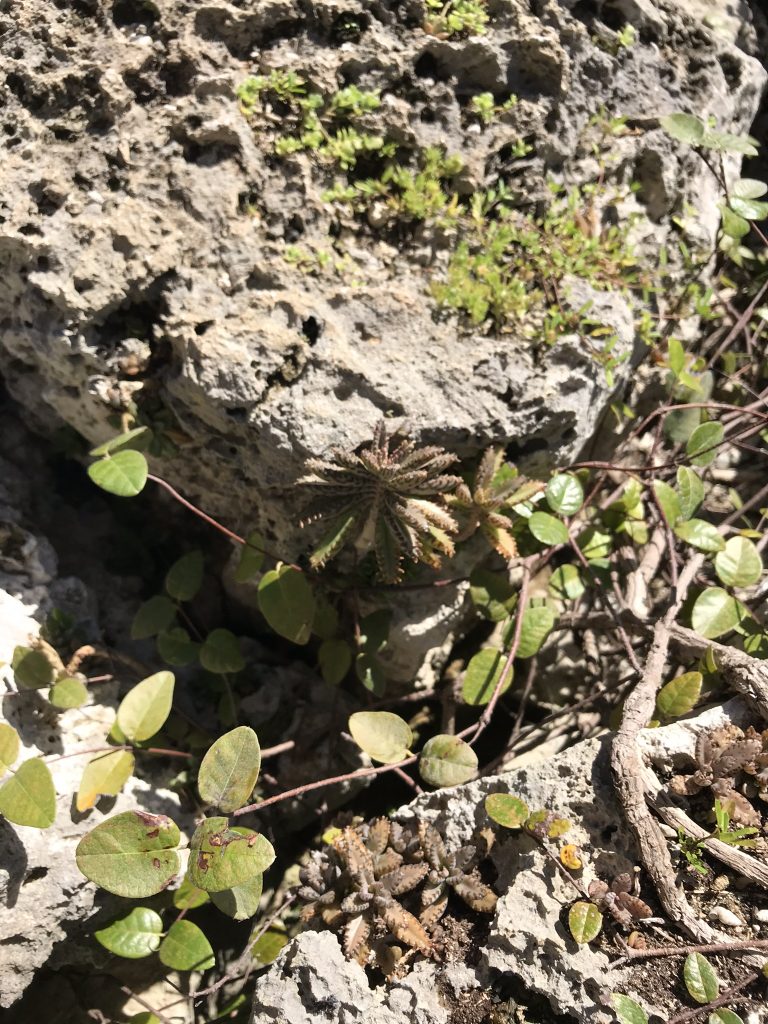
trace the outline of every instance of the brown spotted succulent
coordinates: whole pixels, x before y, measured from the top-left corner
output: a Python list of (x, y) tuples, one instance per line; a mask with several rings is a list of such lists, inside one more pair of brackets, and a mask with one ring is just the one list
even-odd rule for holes
[(311, 475), (298, 481), (312, 494), (307, 521), (332, 521), (331, 530), (311, 559), (313, 565), (319, 567), (325, 564), (349, 541), (353, 540), (361, 553), (374, 549), (380, 577), (386, 582), (396, 582), (401, 578), (403, 558), (437, 567), (442, 554), (452, 555), (453, 551), (451, 536), (458, 529), (456, 521), (445, 507), (444, 497), (461, 483), (460, 478), (445, 472), (457, 458), (438, 446), (418, 447), (414, 441), (389, 436), (382, 420), (376, 427), (372, 441), (353, 452), (334, 448), (325, 459), (311, 459), (305, 464)]
[(489, 829), (475, 835), (473, 842), (449, 853), (439, 832), (431, 825), (421, 822), (419, 826), (419, 835), (424, 854), (430, 869), (421, 895), (423, 910), (420, 916), (422, 922), (430, 926), (435, 924), (444, 914), (447, 904), (449, 886), (473, 911), (490, 912), (496, 908), (497, 895), (483, 883), (476, 869), (477, 863), (485, 857), (493, 841), (493, 834)]

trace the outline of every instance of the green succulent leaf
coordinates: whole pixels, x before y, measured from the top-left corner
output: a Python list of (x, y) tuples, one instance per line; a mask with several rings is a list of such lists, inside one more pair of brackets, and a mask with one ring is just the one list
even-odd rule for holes
[(56, 795), (53, 781), (49, 768), (40, 758), (34, 758), (23, 762), (11, 777), (0, 785), (0, 814), (14, 824), (42, 829), (48, 828), (54, 822), (56, 814)]
[(746, 537), (736, 535), (728, 539), (723, 548), (715, 557), (714, 564), (716, 572), (721, 581), (728, 586), (742, 588), (750, 586), (759, 582), (763, 571), (762, 559), (759, 551), (754, 543)]
[(714, 421), (704, 423), (697, 427), (688, 439), (686, 446), (686, 453), (691, 459), (692, 465), (699, 466), (707, 466), (713, 461), (717, 454), (717, 448), (722, 443), (724, 435), (724, 426), (719, 422)]
[(258, 912), (263, 888), (263, 876), (258, 874), (241, 885), (219, 892), (211, 893), (211, 900), (219, 910), (238, 921), (246, 920), (252, 917)]
[(578, 513), (584, 501), (584, 494), (582, 485), (578, 477), (568, 473), (561, 473), (556, 475), (548, 482), (545, 492), (546, 501), (552, 511), (558, 515), (568, 517)]
[(148, 466), (146, 458), (138, 451), (125, 449), (92, 464), (87, 469), (88, 475), (95, 484), (107, 492), (120, 497), (133, 497), (139, 494), (145, 486), (148, 474)]
[(145, 679), (133, 687), (123, 699), (117, 710), (117, 723), (127, 739), (134, 742), (142, 742), (154, 735), (162, 728), (171, 711), (175, 681), (173, 673), (166, 671), (161, 671)]
[(59, 710), (66, 710), (83, 706), (87, 701), (89, 696), (87, 687), (81, 679), (74, 677), (64, 677), (56, 680), (50, 690), (49, 698), (51, 705)]
[[(485, 648), (474, 655), (468, 664), (462, 687), (462, 697), (465, 703), (475, 706), (487, 704), (491, 699), (503, 670), (506, 659), (502, 651), (496, 648)], [(501, 692), (506, 692), (513, 680), (513, 671), (511, 666)]]
[(578, 901), (570, 908), (568, 916), (569, 929), (574, 940), (580, 944), (585, 944), (594, 940), (601, 930), (603, 919), (601, 912), (595, 904), (584, 901)]
[(530, 815), (530, 810), (524, 801), (510, 794), (504, 793), (495, 793), (487, 796), (485, 800), (485, 810), (491, 819), (504, 827), (516, 829), (523, 827)]
[(6, 723), (0, 721), (0, 775), (4, 774), (14, 764), (18, 757), (20, 746), (20, 741), (17, 731), (12, 727)]
[(699, 953), (690, 953), (686, 958), (683, 969), (683, 977), (688, 992), (695, 1001), (701, 1004), (706, 1004), (716, 999), (719, 992), (719, 982), (715, 971), (703, 955)]
[(227, 817), (212, 817), (204, 820), (197, 828), (191, 840), (188, 876), (191, 883), (209, 893), (219, 892), (242, 885), (263, 872), (271, 865), (275, 856), (274, 849), (265, 837), (249, 829), (239, 828), (229, 828)]
[(561, 520), (547, 513), (539, 511), (533, 513), (527, 521), (530, 532), (539, 542), (548, 546), (566, 544), (569, 538), (567, 527)]
[(680, 466), (677, 471), (677, 489), (680, 507), (680, 518), (688, 520), (696, 513), (704, 498), (704, 487), (701, 479), (694, 469), (686, 466)]
[(354, 512), (338, 520), (323, 538), (320, 544), (312, 553), (310, 557), (310, 565), (315, 569), (324, 567), (339, 551), (343, 546), (347, 537), (357, 524), (357, 516)]
[(260, 767), (260, 748), (256, 733), (248, 726), (240, 726), (226, 733), (217, 739), (204, 756), (199, 770), (198, 787), (201, 799), (206, 804), (215, 806), (227, 813), (232, 813), (247, 802), (256, 784)]
[(173, 622), (176, 616), (176, 608), (172, 601), (165, 595), (156, 595), (144, 602), (139, 608), (134, 618), (131, 628), (131, 638), (137, 640), (152, 637), (167, 630)]
[(123, 917), (117, 919), (107, 926), (94, 932), (94, 936), (101, 945), (114, 954), (129, 959), (137, 959), (145, 957), (156, 951), (160, 947), (162, 928), (162, 920), (159, 914), (147, 907), (136, 907)]
[(237, 638), (229, 629), (219, 628), (210, 632), (206, 637), (199, 651), (200, 664), (208, 671), (215, 674), (237, 673), (245, 669), (245, 661)]
[(323, 641), (318, 651), (318, 660), (323, 679), (328, 685), (336, 686), (343, 680), (351, 668), (353, 653), (351, 648), (346, 641), (339, 639), (328, 639)]
[(619, 1024), (648, 1024), (648, 1015), (641, 1005), (631, 998), (621, 993), (612, 993), (611, 998), (611, 1002), (616, 1013)]
[(179, 871), (180, 862), (177, 848), (180, 837), (179, 829), (170, 818), (141, 811), (127, 811), (106, 820), (90, 831), (78, 844), (75, 854), (78, 867), (85, 877), (115, 895), (133, 898), (145, 898), (156, 894), (164, 889)]
[(118, 794), (133, 773), (135, 763), (134, 754), (130, 751), (118, 749), (97, 754), (85, 766), (76, 799), (76, 807), (80, 814), (93, 807), (99, 795), (114, 796)]
[(428, 740), (422, 750), (419, 761), (419, 771), (422, 779), (430, 785), (438, 788), (458, 785), (467, 782), (475, 776), (478, 766), (478, 757), (472, 747), (461, 739), (452, 735), (437, 735)]
[(202, 585), (204, 570), (204, 557), (201, 550), (193, 550), (180, 557), (169, 570), (165, 578), (165, 589), (169, 596), (178, 601), (190, 601), (195, 597)]
[(259, 608), (270, 626), (275, 632), (297, 644), (306, 644), (310, 639), (315, 610), (315, 601), (313, 591), (304, 574), (289, 566), (284, 565), (264, 574), (258, 588), (258, 598)]
[(249, 581), (259, 573), (262, 567), (264, 559), (263, 547), (265, 542), (262, 534), (258, 531), (251, 531), (246, 538), (246, 542), (242, 549), (239, 561), (234, 573), (234, 581), (241, 584)]
[(349, 719), (349, 730), (354, 740), (371, 759), (383, 763), (396, 763), (408, 757), (413, 740), (411, 729), (404, 720), (397, 715), (390, 712), (376, 711), (365, 711), (352, 714)]
[(215, 959), (211, 945), (199, 927), (190, 921), (183, 919), (173, 923), (168, 931), (159, 948), (159, 957), (162, 963), (172, 969), (185, 971), (190, 970), (203, 971), (215, 966)]
[(20, 689), (37, 689), (48, 685), (53, 681), (54, 667), (42, 651), (21, 646), (16, 646), (13, 653), (11, 666), (13, 670), (15, 682)]
[(696, 600), (691, 611), (691, 620), (693, 629), (707, 639), (714, 639), (732, 631), (749, 617), (749, 612), (739, 601), (722, 588), (712, 587), (703, 591)]
[(713, 524), (701, 519), (693, 518), (679, 523), (674, 528), (674, 534), (687, 543), (706, 553), (711, 553), (723, 550), (725, 546), (725, 541)]
[(695, 671), (682, 674), (673, 679), (661, 688), (657, 697), (656, 707), (659, 715), (669, 718), (679, 717), (689, 713), (695, 706), (700, 697), (703, 683), (703, 677), (701, 673)]

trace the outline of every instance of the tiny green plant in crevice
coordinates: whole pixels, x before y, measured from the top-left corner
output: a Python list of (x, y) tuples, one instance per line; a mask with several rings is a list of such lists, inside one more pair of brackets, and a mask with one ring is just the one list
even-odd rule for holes
[[(512, 110), (518, 105), (518, 96), (512, 92), (502, 103), (497, 103), (492, 92), (483, 92), (471, 97), (468, 108), (469, 112), (478, 118), (483, 125), (488, 126), (497, 118), (504, 113)], [(512, 152), (512, 156), (516, 157), (525, 155), (533, 148), (523, 144), (523, 148)]]
[(484, 33), (490, 20), (486, 0), (425, 0), (427, 11), (427, 18), (424, 24), (425, 31), (440, 38), (447, 38), (477, 35)]

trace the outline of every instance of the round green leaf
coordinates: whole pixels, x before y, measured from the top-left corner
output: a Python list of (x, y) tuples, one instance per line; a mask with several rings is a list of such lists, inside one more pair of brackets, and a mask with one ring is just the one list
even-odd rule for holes
[(701, 694), (703, 675), (699, 672), (688, 672), (675, 678), (662, 687), (658, 694), (656, 705), (658, 714), (664, 717), (678, 717), (689, 713), (697, 702)]
[[(547, 605), (536, 605), (525, 608), (521, 629), (519, 645), (515, 657), (528, 658), (536, 654), (539, 650), (555, 624), (555, 615), (551, 607)], [(514, 620), (510, 620), (509, 628), (505, 631), (504, 640), (505, 646), (511, 646), (515, 628)]]
[(352, 664), (352, 650), (347, 642), (339, 639), (328, 639), (323, 641), (318, 651), (318, 659), (323, 679), (328, 684), (334, 686), (339, 684), (347, 674)]
[(674, 526), (681, 514), (680, 502), (677, 494), (675, 490), (667, 484), (662, 481), (653, 481), (653, 487), (655, 498), (663, 513), (666, 521), (669, 526)]
[(584, 901), (578, 901), (570, 908), (568, 916), (569, 929), (574, 940), (580, 944), (585, 944), (594, 940), (601, 930), (603, 919), (602, 915), (595, 904)]
[(112, 456), (104, 458), (90, 465), (87, 470), (89, 476), (94, 483), (109, 493), (122, 497), (133, 497), (140, 493), (144, 487), (147, 479), (148, 469), (146, 458), (139, 452), (132, 450), (122, 450)]
[(474, 750), (463, 740), (453, 735), (438, 735), (428, 740), (421, 753), (419, 761), (419, 773), (426, 783), (439, 788), (463, 784), (475, 776), (478, 766), (478, 757)]
[(94, 935), (98, 942), (112, 953), (125, 958), (138, 959), (149, 955), (157, 950), (161, 943), (162, 920), (159, 914), (147, 907), (138, 907), (133, 909), (125, 916), (116, 920), (106, 927), (95, 931)]
[(56, 796), (52, 776), (46, 764), (40, 758), (33, 758), (22, 763), (12, 776), (0, 786), (0, 814), (14, 824), (43, 829), (47, 828), (54, 822), (56, 813)]
[(405, 721), (396, 714), (389, 712), (370, 711), (351, 714), (348, 724), (350, 732), (354, 740), (371, 759), (383, 763), (397, 763), (407, 757), (413, 741), (411, 730)]
[(699, 953), (691, 953), (686, 958), (683, 969), (683, 975), (686, 987), (692, 998), (701, 1004), (706, 1004), (716, 999), (719, 992), (719, 982), (715, 971), (703, 955)]
[(730, 195), (746, 199), (758, 199), (765, 195), (768, 191), (768, 184), (760, 180), (747, 178), (742, 178), (733, 183), (730, 190)]
[(246, 666), (237, 637), (228, 629), (218, 628), (207, 635), (199, 651), (200, 664), (208, 671), (217, 674), (235, 673), (240, 671)]
[(258, 588), (258, 598), (259, 608), (270, 626), (275, 632), (297, 644), (306, 644), (311, 636), (315, 607), (313, 591), (304, 574), (289, 566), (282, 566), (264, 574)]
[(229, 828), (227, 817), (212, 817), (204, 820), (197, 828), (191, 839), (188, 878), (193, 885), (210, 893), (219, 892), (239, 886), (265, 871), (273, 861), (275, 856), (274, 849), (265, 837), (249, 829)]
[(228, 814), (246, 804), (255, 786), (260, 766), (260, 748), (256, 733), (248, 726), (240, 726), (219, 737), (206, 753), (200, 766), (198, 781), (198, 789), (203, 803), (215, 806)]
[(21, 689), (32, 689), (41, 688), (51, 683), (53, 679), (54, 669), (51, 663), (42, 651), (21, 646), (16, 646), (13, 653), (11, 666), (13, 670), (16, 684)]
[(725, 546), (725, 541), (712, 523), (697, 518), (693, 518), (677, 524), (673, 529), (676, 536), (700, 550), (709, 553), (721, 551)]
[(192, 884), (185, 875), (178, 889), (174, 891), (172, 896), (174, 908), (188, 910), (195, 909), (203, 905), (209, 901), (211, 897), (208, 893)]
[(490, 818), (505, 827), (510, 828), (521, 828), (528, 819), (530, 812), (524, 801), (510, 794), (504, 793), (494, 793), (485, 798), (485, 809)]
[(742, 198), (732, 195), (729, 200), (729, 207), (736, 215), (750, 221), (760, 221), (768, 217), (768, 203), (754, 199)]
[(703, 423), (695, 429), (689, 438), (686, 445), (686, 453), (691, 459), (692, 464), (696, 466), (705, 466), (710, 464), (714, 459), (717, 453), (717, 448), (724, 438), (724, 429), (721, 423), (716, 421)]
[(0, 722), (0, 776), (14, 764), (18, 756), (19, 752), (20, 743), (18, 734), (15, 729), (6, 723)]
[(176, 617), (176, 608), (172, 601), (165, 595), (156, 595), (145, 602), (140, 606), (134, 618), (131, 628), (131, 638), (137, 640), (152, 637), (168, 629)]
[(245, 583), (258, 574), (262, 567), (264, 559), (263, 547), (265, 542), (261, 533), (257, 531), (251, 531), (246, 538), (246, 543), (242, 548), (240, 558), (234, 574), (234, 580), (238, 583)]
[(619, 993), (612, 993), (611, 998), (612, 1004), (617, 1016), (618, 1024), (648, 1024), (648, 1015), (641, 1005), (626, 995)]
[(552, 594), (561, 601), (568, 600), (575, 600), (583, 594), (585, 589), (578, 567), (571, 563), (567, 563), (554, 570), (549, 581), (549, 589)]
[(569, 537), (567, 528), (563, 522), (548, 513), (537, 511), (532, 514), (527, 521), (530, 531), (539, 542), (548, 546), (563, 544), (568, 542)]
[(180, 864), (176, 850), (180, 836), (179, 829), (169, 817), (140, 811), (127, 811), (108, 819), (97, 826), (81, 839), (75, 852), (78, 868), (88, 879), (115, 895), (133, 898), (145, 898), (163, 890), (178, 872)]
[(200, 644), (191, 639), (187, 630), (181, 627), (177, 627), (158, 634), (156, 642), (159, 654), (166, 662), (175, 666), (184, 666), (190, 664), (198, 658)]
[(211, 945), (199, 927), (190, 921), (183, 919), (173, 923), (161, 944), (159, 950), (159, 958), (167, 967), (177, 970), (192, 970), (203, 971), (215, 966), (215, 959)]
[(84, 770), (76, 800), (77, 810), (81, 813), (93, 807), (99, 795), (114, 796), (118, 794), (133, 773), (135, 761), (133, 752), (120, 749), (97, 754), (89, 761)]
[(83, 681), (75, 677), (58, 678), (51, 687), (49, 698), (52, 705), (57, 709), (64, 710), (81, 707), (88, 701), (88, 690)]
[(724, 548), (716, 556), (714, 562), (716, 572), (721, 581), (728, 586), (743, 588), (753, 585), (760, 580), (763, 569), (762, 559), (758, 550), (754, 543), (745, 537), (741, 536), (732, 536), (725, 544)]
[(700, 145), (704, 137), (705, 126), (701, 119), (694, 115), (682, 113), (674, 113), (659, 118), (659, 123), (663, 130), (673, 138), (692, 146)]
[(545, 492), (545, 498), (551, 510), (561, 516), (571, 516), (578, 512), (583, 503), (584, 497), (583, 489), (580, 480), (574, 475), (567, 473), (556, 474), (548, 483)]
[(263, 876), (259, 874), (241, 885), (219, 892), (211, 893), (211, 899), (215, 906), (224, 913), (238, 921), (251, 918), (258, 912), (263, 888)]
[(161, 671), (150, 676), (133, 687), (123, 699), (117, 711), (117, 723), (127, 739), (136, 742), (141, 742), (148, 739), (160, 730), (168, 717), (172, 704), (175, 679), (173, 673), (166, 671)]
[(738, 601), (722, 588), (712, 587), (702, 592), (694, 603), (691, 614), (691, 620), (693, 629), (707, 639), (714, 639), (732, 631), (748, 616), (748, 612)]
[(252, 948), (252, 954), (255, 961), (262, 966), (268, 965), (275, 960), (289, 940), (287, 933), (278, 924), (268, 929), (257, 941)]
[(130, 430), (116, 436), (104, 443), (91, 450), (89, 454), (94, 457), (104, 456), (126, 448), (142, 448), (151, 435), (149, 428), (145, 426), (141, 426)]
[(709, 1015), (708, 1024), (744, 1024), (742, 1018), (732, 1010), (725, 1008), (720, 1008)]
[(167, 573), (165, 580), (165, 588), (168, 594), (177, 601), (191, 601), (198, 592), (202, 584), (204, 571), (204, 560), (203, 553), (197, 549), (187, 553), (177, 560)]
[[(506, 659), (502, 652), (496, 648), (485, 648), (474, 655), (468, 664), (462, 687), (462, 697), (465, 703), (475, 706), (487, 704), (491, 699), (504, 667)], [(506, 692), (513, 680), (513, 671), (511, 665), (501, 692)]]
[(685, 520), (691, 519), (704, 499), (704, 488), (701, 479), (693, 468), (682, 466), (677, 469), (676, 477), (680, 508), (680, 517)]
[(577, 537), (577, 544), (585, 559), (592, 563), (598, 563), (602, 560), (607, 559), (611, 552), (613, 544), (612, 535), (599, 530), (595, 527), (589, 527)]

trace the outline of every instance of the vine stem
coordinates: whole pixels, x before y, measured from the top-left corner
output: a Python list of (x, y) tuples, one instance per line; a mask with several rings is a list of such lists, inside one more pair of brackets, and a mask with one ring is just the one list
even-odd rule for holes
[(698, 944), (691, 944), (678, 946), (651, 947), (646, 949), (629, 947), (626, 943), (622, 941), (623, 955), (617, 960), (612, 963), (612, 967), (620, 966), (625, 962), (636, 960), (649, 959), (672, 956), (686, 956), (692, 953), (711, 954), (725, 954), (749, 950), (768, 949), (768, 938), (758, 939), (753, 938), (729, 942)]
[(682, 1024), (704, 1013), (709, 1013), (720, 1007), (727, 1006), (733, 1002), (754, 1002), (748, 996), (738, 996), (741, 991), (760, 978), (759, 974), (753, 973), (742, 981), (732, 986), (715, 999), (708, 1003), (683, 1012), (670, 1019), (668, 1024)]

